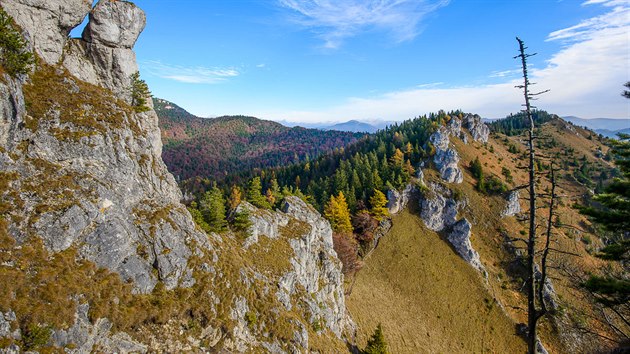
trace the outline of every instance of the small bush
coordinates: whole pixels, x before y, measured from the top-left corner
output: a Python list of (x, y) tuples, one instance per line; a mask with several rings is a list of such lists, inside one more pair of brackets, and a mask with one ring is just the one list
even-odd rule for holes
[(33, 54), (26, 49), (26, 44), (9, 15), (4, 10), (0, 8), (0, 66), (10, 75), (14, 77), (19, 75), (28, 73), (30, 68), (34, 61)]

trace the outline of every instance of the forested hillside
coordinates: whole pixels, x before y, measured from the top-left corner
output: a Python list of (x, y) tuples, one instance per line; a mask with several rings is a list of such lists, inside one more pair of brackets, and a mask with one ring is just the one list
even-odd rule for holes
[[(480, 118), (463, 112), (441, 112), (394, 125), (345, 148), (302, 163), (226, 178), (198, 200), (199, 211), (191, 209), (199, 222), (209, 222), (208, 229), (214, 229), (228, 221), (232, 228), (242, 228), (239, 213), (231, 206), (244, 199), (263, 209), (277, 208), (285, 196), (296, 195), (306, 200), (323, 213), (333, 228), (334, 246), (346, 273), (349, 309), (361, 328), (359, 344), (363, 345), (372, 329), (381, 321), (385, 335), (389, 335), (397, 352), (447, 351), (454, 352), (519, 350), (523, 345), (519, 332), (510, 328), (524, 322), (523, 260), (519, 242), (525, 233), (519, 200), (518, 190), (526, 181), (526, 152), (522, 116), (514, 115), (487, 128), (480, 125)], [(559, 209), (553, 220), (554, 248), (559, 251), (551, 257), (553, 282), (548, 295), (555, 306), (542, 325), (541, 339), (552, 352), (569, 352), (580, 349), (614, 345), (612, 341), (601, 341), (601, 334), (615, 338), (612, 327), (606, 325), (606, 310), (591, 297), (583, 284), (591, 274), (597, 274), (606, 263), (594, 256), (607, 240), (574, 206), (586, 202), (594, 191), (601, 191), (620, 172), (613, 166), (607, 140), (592, 132), (572, 125), (547, 112), (539, 111), (536, 115), (539, 157), (535, 164), (543, 197), (551, 186), (547, 180), (551, 161), (561, 169), (557, 183), (560, 190)], [(461, 252), (459, 244), (444, 245), (461, 227), (468, 228), (468, 245)], [(444, 299), (446, 308), (441, 312), (425, 303), (436, 296)], [(439, 270), (448, 268), (451, 281), (440, 281)], [(415, 321), (408, 323), (399, 319), (402, 313), (413, 313)], [(457, 315), (471, 306), (482, 309), (463, 316)], [(218, 205), (228, 205), (221, 216), (213, 212)], [(390, 219), (391, 214), (401, 212), (408, 202), (411, 209)], [(548, 208), (548, 202), (542, 199), (540, 209)], [(373, 248), (382, 241), (385, 248)], [(452, 342), (461, 336), (461, 344)], [(454, 267), (451, 258), (458, 259)]]
[(288, 128), (277, 123), (244, 116), (228, 116), (210, 119), (196, 117), (173, 103), (160, 99), (154, 99), (154, 106), (159, 118), (164, 146), (162, 156), (170, 171), (181, 181), (197, 177), (220, 181), (227, 175), (264, 168), (287, 165), (314, 158), (321, 154), (350, 144), (361, 138), (364, 134), (334, 131), (324, 131), (298, 127)]

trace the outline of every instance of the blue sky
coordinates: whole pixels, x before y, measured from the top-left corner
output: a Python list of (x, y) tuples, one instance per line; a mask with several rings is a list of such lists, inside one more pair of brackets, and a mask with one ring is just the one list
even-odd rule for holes
[(147, 15), (147, 26), (135, 47), (142, 77), (147, 81), (154, 95), (174, 102), (195, 114), (205, 117), (232, 114), (246, 114), (266, 119), (305, 122), (347, 121), (351, 119), (372, 120), (402, 120), (440, 109), (461, 109), (490, 117), (502, 117), (521, 108), (522, 94), (513, 87), (519, 76), (519, 63), (513, 58), (517, 50), (516, 35), (520, 36), (537, 56), (531, 58), (532, 77), (540, 89), (552, 89), (537, 102), (540, 108), (562, 115), (574, 115), (587, 118), (601, 117), (630, 118), (630, 101), (620, 97), (624, 82), (630, 81), (630, 5), (620, 0), (313, 0), (178, 0), (135, 0)]

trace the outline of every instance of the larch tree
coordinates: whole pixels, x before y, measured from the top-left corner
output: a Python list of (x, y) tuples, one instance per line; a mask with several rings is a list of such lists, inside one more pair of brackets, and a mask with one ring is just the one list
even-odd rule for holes
[(382, 221), (385, 217), (389, 216), (389, 212), (387, 208), (387, 199), (385, 195), (379, 189), (374, 189), (373, 194), (369, 201), (371, 207), (370, 212), (373, 217), (378, 221)]
[(346, 199), (342, 191), (340, 191), (337, 196), (331, 196), (329, 202), (325, 205), (324, 214), (331, 224), (334, 232), (346, 234), (351, 234), (353, 230), (350, 217), (350, 213)]

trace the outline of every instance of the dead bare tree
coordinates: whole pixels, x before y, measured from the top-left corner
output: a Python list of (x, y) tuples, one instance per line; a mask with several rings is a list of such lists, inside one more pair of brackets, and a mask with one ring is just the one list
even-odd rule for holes
[[(538, 320), (548, 312), (543, 297), (544, 285), (547, 275), (547, 257), (549, 253), (549, 246), (551, 233), (550, 224), (547, 233), (547, 238), (545, 248), (543, 252), (543, 262), (540, 270), (542, 275), (537, 282), (535, 278), (537, 265), (536, 262), (536, 203), (537, 199), (535, 171), (535, 163), (536, 157), (534, 141), (536, 137), (535, 134), (535, 123), (532, 114), (532, 106), (530, 102), (536, 96), (548, 91), (548, 90), (536, 93), (531, 93), (529, 88), (532, 83), (529, 80), (527, 66), (527, 58), (536, 54), (525, 54), (526, 48), (523, 41), (517, 37), (516, 39), (519, 44), (519, 55), (515, 56), (514, 59), (520, 58), (522, 66), (524, 83), (515, 87), (523, 89), (525, 101), (524, 107), (524, 111), (529, 122), (528, 139), (528, 184), (527, 188), (529, 193), (529, 230), (527, 242), (527, 271), (526, 290), (528, 302), (528, 322), (527, 326), (528, 330), (527, 337), (528, 353), (532, 354), (536, 353), (537, 339), (536, 329)], [(553, 213), (553, 191), (550, 206), (550, 220)], [(538, 295), (536, 292), (538, 287)]]

